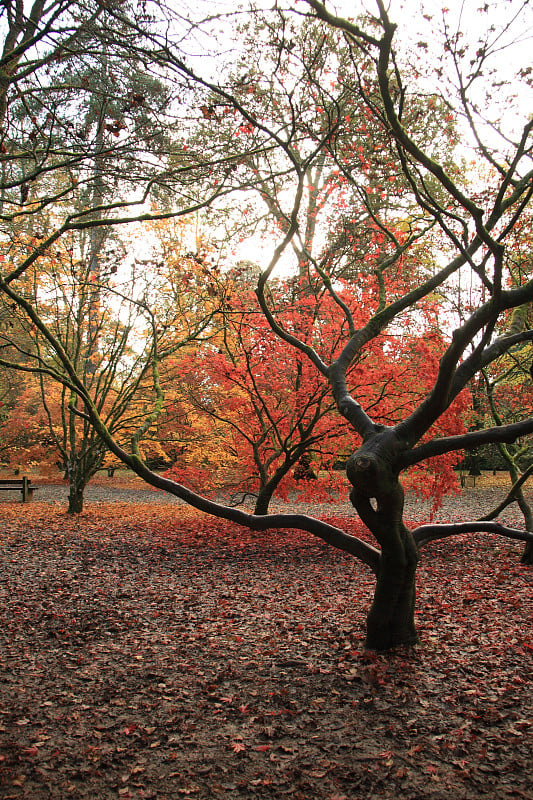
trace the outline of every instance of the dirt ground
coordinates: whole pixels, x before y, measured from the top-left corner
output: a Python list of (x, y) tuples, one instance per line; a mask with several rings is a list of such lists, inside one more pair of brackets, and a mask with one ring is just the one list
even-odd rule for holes
[(349, 557), (297, 532), (253, 534), (171, 505), (93, 502), (79, 519), (69, 518), (58, 504), (40, 501), (24, 506), (17, 501), (0, 503), (0, 606), (3, 623), (0, 638), (0, 798), (41, 800), (129, 798), (250, 800), (254, 798), (309, 800), (476, 800), (480, 798), (532, 798), (532, 569), (519, 564), (522, 545), (489, 536), (461, 537), (425, 547), (419, 572), (417, 613), (422, 645), (387, 657), (363, 651), (364, 619), (372, 594), (372, 574)]

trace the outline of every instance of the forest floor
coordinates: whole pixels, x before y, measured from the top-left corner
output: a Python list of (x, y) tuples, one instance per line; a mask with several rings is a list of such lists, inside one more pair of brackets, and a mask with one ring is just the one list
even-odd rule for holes
[[(66, 515), (63, 494), (43, 489), (33, 504), (0, 500), (0, 794), (3, 800), (133, 799), (264, 800), (475, 800), (489, 798), (532, 798), (533, 704), (532, 569), (519, 564), (522, 544), (484, 535), (451, 539), (424, 547), (419, 571), (417, 614), (421, 645), (386, 657), (363, 651), (364, 621), (372, 595), (373, 575), (351, 558), (297, 531), (251, 533), (142, 492), (132, 503), (135, 484), (119, 486), (114, 478), (97, 481), (86, 511), (76, 519)], [(497, 489), (470, 490), (446, 503), (439, 515), (479, 514)], [(359, 534), (358, 523), (337, 506), (323, 509), (323, 519), (335, 513), (334, 523)], [(410, 518), (426, 519), (427, 508), (413, 503)], [(518, 525), (521, 518), (511, 510), (507, 520)]]

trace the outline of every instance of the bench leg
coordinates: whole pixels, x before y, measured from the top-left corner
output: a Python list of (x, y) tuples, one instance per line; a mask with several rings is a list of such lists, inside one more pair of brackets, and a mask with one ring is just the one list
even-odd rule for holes
[(23, 478), (22, 493), (22, 503), (31, 502), (33, 499), (33, 495), (34, 491), (29, 485), (29, 479), (25, 477)]

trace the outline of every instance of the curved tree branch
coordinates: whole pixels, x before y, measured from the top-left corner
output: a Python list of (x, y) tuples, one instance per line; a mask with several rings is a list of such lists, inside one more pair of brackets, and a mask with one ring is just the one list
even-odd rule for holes
[(413, 536), (418, 546), (422, 547), (430, 542), (456, 535), (467, 533), (475, 533), (482, 532), (496, 534), (511, 539), (529, 542), (533, 542), (533, 533), (512, 528), (506, 526), (496, 522), (482, 521), (475, 521), (475, 522), (440, 524), (434, 524), (422, 525), (412, 531)]
[(533, 464), (531, 464), (515, 482), (502, 502), (488, 514), (480, 518), (479, 521), (490, 521), (497, 517), (507, 507), (518, 499), (517, 494), (523, 485), (533, 473)]
[(533, 341), (533, 330), (522, 331), (522, 332), (499, 337), (489, 346), (480, 353), (475, 352), (465, 359), (456, 371), (455, 376), (450, 391), (450, 397), (455, 398), (465, 387), (469, 381), (475, 374), (505, 353), (514, 345), (529, 341)]
[(397, 463), (401, 469), (414, 465), (428, 458), (456, 450), (473, 449), (485, 444), (502, 442), (507, 443), (513, 442), (518, 438), (533, 433), (533, 418), (528, 418), (517, 423), (513, 423), (505, 426), (498, 426), (477, 431), (472, 431), (461, 435), (434, 439), (400, 455)]
[[(501, 312), (529, 302), (533, 299), (533, 280), (519, 287), (500, 293), (497, 299), (494, 297), (477, 309), (453, 335), (451, 343), (440, 360), (439, 370), (433, 389), (411, 415), (398, 426), (399, 434), (406, 440), (414, 444), (424, 435), (475, 373), (515, 343), (508, 337), (503, 337), (487, 347), (478, 346), (458, 369), (457, 365), (462, 355), (477, 334), (484, 328), (489, 331), (496, 323)], [(514, 439), (488, 439), (481, 443), (496, 441), (514, 441)], [(466, 447), (476, 446), (467, 443)], [(506, 343), (507, 348), (500, 349)], [(448, 452), (449, 448), (439, 452)]]
[(284, 528), (292, 528), (308, 532), (329, 544), (354, 556), (371, 568), (376, 575), (379, 569), (380, 555), (379, 550), (334, 526), (312, 517), (302, 514), (288, 514), (256, 515), (247, 513), (233, 507), (223, 505), (202, 496), (184, 486), (151, 471), (138, 456), (129, 454), (119, 446), (109, 434), (97, 414), (96, 410), (87, 404), (88, 414), (109, 449), (147, 483), (177, 497), (193, 507), (212, 516), (230, 521), (255, 531)]
[(112, 452), (146, 482), (183, 500), (189, 505), (213, 516), (231, 521), (253, 530), (260, 531), (275, 528), (293, 528), (309, 532), (335, 547), (351, 554), (367, 565), (377, 574), (381, 555), (377, 549), (357, 538), (333, 526), (303, 514), (254, 515), (214, 502), (171, 480), (152, 472), (136, 454), (129, 453), (119, 446), (103, 421), (87, 389), (77, 374), (63, 346), (43, 322), (31, 304), (4, 282), (0, 280), (0, 288), (23, 309), (55, 352), (65, 371), (65, 376), (57, 375), (56, 379), (77, 393), (85, 405), (85, 413), (70, 409), (84, 418), (88, 417), (97, 432), (108, 448)]

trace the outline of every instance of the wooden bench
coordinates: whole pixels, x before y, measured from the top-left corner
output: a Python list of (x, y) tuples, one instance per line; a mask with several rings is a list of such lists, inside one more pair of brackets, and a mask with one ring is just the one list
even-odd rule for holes
[(40, 487), (32, 485), (28, 477), (22, 477), (24, 478), (0, 479), (0, 491), (20, 491), (22, 495), (22, 502), (31, 502), (33, 499), (33, 493)]

